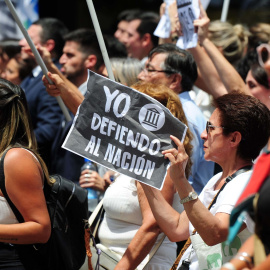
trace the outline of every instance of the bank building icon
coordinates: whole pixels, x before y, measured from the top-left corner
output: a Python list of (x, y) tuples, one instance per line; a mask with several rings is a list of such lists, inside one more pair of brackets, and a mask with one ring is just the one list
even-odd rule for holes
[(148, 108), (145, 116), (145, 119), (143, 121), (144, 124), (149, 125), (155, 128), (157, 128), (157, 126), (160, 115), (159, 111), (154, 108), (150, 108), (149, 110)]
[(146, 129), (150, 131), (156, 131), (160, 129), (164, 125), (165, 121), (165, 116), (164, 112), (158, 105), (154, 104), (145, 104), (141, 109), (139, 113), (139, 120), (142, 126)]

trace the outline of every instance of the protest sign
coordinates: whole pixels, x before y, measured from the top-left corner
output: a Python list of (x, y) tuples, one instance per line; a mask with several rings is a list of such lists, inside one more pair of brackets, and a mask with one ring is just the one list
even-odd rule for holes
[(169, 110), (157, 101), (152, 98), (133, 89), (120, 84), (90, 71), (89, 73), (88, 88), (85, 99), (79, 108), (70, 131), (63, 145), (63, 148), (81, 156), (89, 159), (108, 168), (157, 188), (162, 188), (169, 162), (161, 153), (162, 151), (173, 147), (172, 142), (169, 135), (173, 135), (183, 141), (187, 127), (171, 114)]
[(180, 22), (183, 35), (178, 40), (176, 45), (181, 48), (184, 49), (192, 48), (197, 46), (198, 37), (194, 30), (194, 28), (193, 21), (199, 17), (200, 12), (198, 2), (198, 0), (177, 0), (177, 4), (178, 16)]
[(176, 0), (163, 0), (166, 6), (165, 9), (165, 13), (162, 15), (158, 25), (157, 26), (156, 31), (155, 29), (154, 35), (155, 35), (161, 38), (169, 38), (170, 36), (171, 28), (171, 24), (169, 16), (168, 9), (169, 5), (170, 5)]

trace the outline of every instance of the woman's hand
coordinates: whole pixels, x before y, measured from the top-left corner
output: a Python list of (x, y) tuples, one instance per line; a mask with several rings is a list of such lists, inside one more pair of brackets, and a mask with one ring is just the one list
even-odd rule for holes
[(186, 152), (185, 151), (184, 146), (179, 139), (174, 136), (171, 135), (170, 137), (177, 147), (177, 149), (175, 148), (169, 149), (162, 152), (163, 155), (170, 160), (171, 164), (169, 171), (171, 179), (175, 182), (178, 182), (179, 179), (184, 178), (185, 178), (185, 169), (189, 158)]
[(178, 37), (183, 35), (181, 30), (181, 26), (180, 24), (178, 15), (177, 10), (177, 5), (175, 0), (173, 3), (168, 6), (168, 12), (170, 20), (171, 26), (171, 35), (172, 41), (176, 42), (178, 39)]
[(208, 36), (208, 29), (210, 21), (210, 20), (207, 15), (200, 1), (199, 0), (200, 14), (199, 19), (196, 20), (195, 19), (193, 23), (196, 30), (197, 27), (198, 31), (197, 29), (199, 43), (202, 45), (204, 41)]
[(87, 169), (83, 171), (82, 170), (79, 181), (80, 186), (84, 188), (91, 188), (98, 191), (105, 192), (105, 191), (109, 185), (107, 181), (98, 174), (98, 172)]

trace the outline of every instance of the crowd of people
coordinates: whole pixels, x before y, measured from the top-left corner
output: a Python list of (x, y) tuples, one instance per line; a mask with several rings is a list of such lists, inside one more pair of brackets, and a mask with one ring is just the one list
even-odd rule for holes
[[(82, 157), (62, 148), (75, 116), (87, 93), (88, 69), (102, 76), (109, 77), (96, 34), (93, 29), (81, 28), (69, 31), (62, 21), (55, 18), (41, 18), (28, 27), (28, 33), (41, 56), (49, 72), (44, 75), (25, 39), (0, 41), (0, 157), (6, 154), (4, 166), (6, 191), (26, 222), (19, 223), (0, 189), (0, 269), (28, 269), (19, 255), (14, 244), (46, 243), (50, 234), (49, 218), (42, 189), (44, 181), (49, 181), (49, 174), (59, 174), (85, 188), (95, 189), (103, 199), (105, 214), (98, 231), (99, 242), (122, 257), (114, 269), (135, 269), (145, 263), (145, 259), (155, 247), (160, 246), (143, 269), (147, 270), (188, 269), (194, 270), (211, 269), (233, 270), (244, 269), (270, 269), (270, 251), (269, 228), (268, 206), (269, 170), (261, 179), (261, 184), (252, 194), (256, 193), (254, 206), (246, 215), (237, 236), (237, 247), (225, 247), (229, 231), (231, 214), (240, 202), (239, 198), (255, 185), (259, 165), (265, 160), (264, 167), (270, 168), (267, 158), (270, 152), (269, 140), (270, 132), (270, 24), (258, 22), (248, 27), (241, 24), (234, 25), (228, 22), (211, 21), (200, 3), (200, 17), (193, 22), (198, 38), (198, 44), (189, 50), (177, 47), (175, 35), (180, 38), (183, 34), (175, 3), (170, 4), (171, 36), (165, 39), (157, 37), (154, 32), (165, 9), (163, 3), (159, 13), (134, 9), (121, 12), (118, 17), (118, 25), (113, 35), (103, 35), (115, 81), (130, 87), (155, 99), (165, 106), (174, 116), (186, 125), (188, 129), (183, 142), (173, 136), (169, 136), (176, 147), (163, 151), (164, 158), (170, 160), (170, 165), (161, 191), (99, 165), (96, 172), (81, 169), (85, 161)], [(61, 97), (68, 110), (71, 120), (67, 119), (56, 100), (57, 95)], [(262, 253), (258, 257), (258, 242), (260, 242)]]

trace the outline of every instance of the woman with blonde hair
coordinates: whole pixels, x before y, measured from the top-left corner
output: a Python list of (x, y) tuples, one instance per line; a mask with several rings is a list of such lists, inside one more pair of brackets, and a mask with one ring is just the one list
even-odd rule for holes
[(208, 37), (215, 45), (221, 52), (224, 56), (231, 64), (235, 66), (240, 59), (244, 56), (247, 50), (248, 42), (248, 38), (250, 34), (248, 30), (244, 26), (240, 24), (233, 25), (228, 22), (224, 22), (218, 20), (210, 22), (208, 32)]

